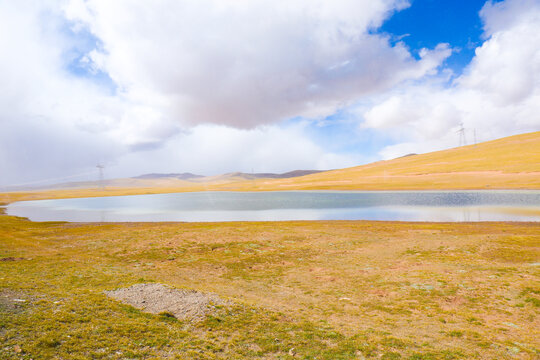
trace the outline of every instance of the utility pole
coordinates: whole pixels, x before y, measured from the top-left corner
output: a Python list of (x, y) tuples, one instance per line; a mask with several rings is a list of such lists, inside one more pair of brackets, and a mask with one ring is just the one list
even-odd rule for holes
[(463, 123), (460, 124), (460, 128), (457, 132), (459, 133), (459, 145), (460, 147), (466, 145), (467, 145), (467, 143), (465, 135), (465, 129), (463, 125)]
[(99, 171), (99, 185), (98, 187), (102, 190), (106, 189), (105, 188), (104, 183), (104, 170), (105, 166), (103, 165), (99, 164), (95, 167), (97, 167)]

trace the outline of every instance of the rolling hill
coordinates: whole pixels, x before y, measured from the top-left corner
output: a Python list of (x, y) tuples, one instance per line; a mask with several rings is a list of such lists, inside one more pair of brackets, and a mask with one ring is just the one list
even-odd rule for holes
[(125, 195), (201, 191), (267, 191), (290, 190), (444, 190), (471, 189), (540, 189), (540, 131), (503, 138), (478, 144), (423, 154), (413, 154), (387, 161), (381, 161), (365, 165), (304, 175), (302, 171), (278, 175), (272, 178), (271, 174), (255, 174), (267, 176), (261, 178), (242, 173), (233, 173), (210, 177), (202, 177), (192, 176), (189, 181), (173, 176), (147, 176), (137, 179), (115, 179), (107, 181), (105, 190), (99, 187), (97, 182), (79, 183), (77, 187), (0, 193), (0, 204), (20, 200)]
[(260, 189), (356, 189), (360, 190), (389, 189), (487, 189), (491, 188), (504, 189), (540, 189), (540, 131), (503, 138), (478, 144), (423, 154), (415, 154), (386, 161), (381, 161), (361, 166), (324, 172), (291, 179), (258, 182)]

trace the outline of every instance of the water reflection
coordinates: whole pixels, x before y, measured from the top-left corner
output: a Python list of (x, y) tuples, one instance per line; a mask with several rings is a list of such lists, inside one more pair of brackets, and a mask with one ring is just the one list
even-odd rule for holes
[(411, 221), (540, 221), (540, 191), (484, 191), (438, 192), (432, 191), (366, 192), (308, 191), (292, 191), (288, 192), (211, 192), (166, 194), (32, 201), (15, 203), (8, 205), (8, 214), (27, 217), (34, 221), (108, 222), (115, 221), (258, 221), (293, 220), (386, 220)]

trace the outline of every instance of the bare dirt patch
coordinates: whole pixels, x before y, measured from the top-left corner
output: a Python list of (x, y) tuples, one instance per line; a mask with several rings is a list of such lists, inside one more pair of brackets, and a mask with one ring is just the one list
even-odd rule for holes
[(23, 260), (25, 259), (21, 257), (16, 258), (18, 257), (2, 257), (4, 258), (0, 258), (0, 262), (14, 261), (18, 261)]
[(188, 290), (174, 289), (161, 284), (153, 283), (147, 283), (145, 284), (137, 284), (129, 287), (103, 292), (108, 296), (146, 312), (154, 314), (160, 314), (171, 315), (180, 320), (192, 320), (196, 321), (201, 320), (216, 309), (216, 306), (228, 304), (227, 302), (221, 299), (216, 294), (207, 294), (192, 290)]

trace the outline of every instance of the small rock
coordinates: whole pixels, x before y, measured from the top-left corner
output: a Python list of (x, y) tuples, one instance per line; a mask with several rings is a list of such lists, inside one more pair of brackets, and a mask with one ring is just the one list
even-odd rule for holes
[(362, 352), (358, 350), (355, 354), (357, 358), (361, 360), (365, 360), (366, 359)]
[(432, 291), (434, 288), (434, 286), (429, 284), (411, 284), (411, 287), (415, 289), (423, 290), (428, 291)]
[(17, 353), (21, 353), (22, 351), (21, 347), (19, 345), (15, 345), (13, 348), (13, 350)]
[(351, 299), (347, 297), (342, 297), (338, 299), (340, 300), (338, 301), (350, 301)]
[(520, 349), (519, 348), (514, 346), (515, 347), (507, 347), (508, 351), (511, 353), (516, 354), (520, 352)]
[(502, 324), (518, 329), (519, 329), (521, 328), (517, 325), (513, 323), (509, 322), (505, 322)]
[(291, 348), (288, 353), (290, 356), (295, 356), (296, 354), (295, 348)]

